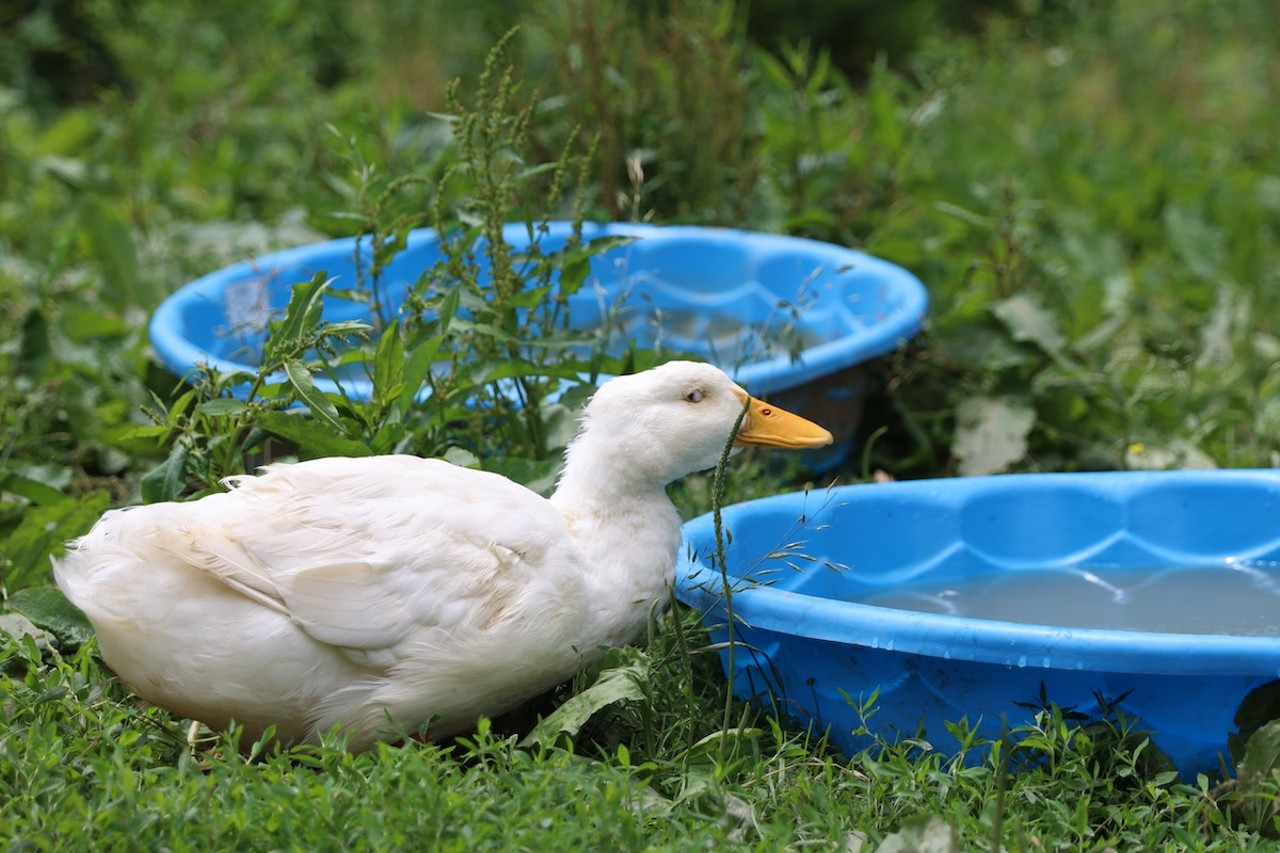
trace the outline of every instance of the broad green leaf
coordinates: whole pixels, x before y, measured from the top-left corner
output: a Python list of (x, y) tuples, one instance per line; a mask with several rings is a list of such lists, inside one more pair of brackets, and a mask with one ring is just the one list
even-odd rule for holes
[(1227, 276), (1227, 250), (1222, 228), (1215, 222), (1208, 218), (1199, 206), (1193, 207), (1183, 204), (1174, 203), (1164, 207), (1164, 223), (1167, 230), (1170, 246), (1192, 273), (1203, 281), (1220, 282)]
[(326, 290), (326, 295), (360, 304), (369, 304), (372, 300), (372, 295), (368, 289), (343, 288), (331, 287)]
[(562, 349), (577, 347), (587, 347), (597, 342), (598, 336), (589, 332), (570, 329), (564, 329), (551, 333), (543, 334), (525, 341), (527, 347), (549, 350)]
[(1258, 730), (1274, 720), (1280, 720), (1280, 680), (1271, 680), (1250, 691), (1239, 705), (1233, 718), (1237, 731), (1228, 735), (1228, 748), (1234, 764), (1238, 765), (1243, 762), (1249, 739)]
[(947, 328), (947, 334), (936, 343), (938, 351), (964, 367), (992, 374), (1038, 361), (1040, 357), (1034, 348), (1014, 340), (1003, 328), (988, 317), (961, 320)]
[(180, 496), (186, 485), (186, 465), (190, 450), (182, 441), (175, 441), (167, 458), (144, 476), (139, 484), (144, 503), (154, 503), (175, 500)]
[(888, 78), (888, 73), (882, 66), (874, 66), (872, 80), (862, 97), (867, 100), (871, 119), (869, 131), (877, 146), (882, 150), (888, 152), (897, 152), (901, 150), (906, 136), (906, 122), (903, 108), (896, 101), (891, 87), (885, 84)]
[(7, 607), (24, 615), (37, 626), (55, 635), (61, 642), (71, 645), (80, 645), (88, 641), (94, 634), (92, 626), (82, 612), (72, 604), (58, 588), (53, 586), (42, 586), (20, 589), (8, 597)]
[(355, 336), (366, 336), (375, 328), (369, 323), (358, 320), (345, 320), (322, 324), (319, 329), (326, 337), (335, 338), (343, 338)]
[(558, 164), (554, 162), (546, 162), (523, 168), (516, 171), (512, 176), (513, 180), (518, 181), (527, 180), (532, 178), (549, 172), (557, 168)]
[[(396, 452), (408, 434), (408, 427), (401, 421), (389, 417), (378, 428), (376, 432), (369, 442), (369, 447), (372, 453), (377, 454)], [(393, 409), (388, 414), (398, 416), (399, 412)]]
[(561, 292), (566, 295), (572, 295), (578, 292), (585, 282), (590, 269), (590, 263), (588, 259), (578, 259), (563, 265), (559, 281)]
[(519, 339), (510, 333), (489, 323), (478, 323), (455, 316), (452, 323), (463, 331), (467, 331), (505, 343), (522, 343)]
[(1237, 774), (1239, 787), (1241, 811), (1249, 827), (1255, 831), (1274, 830), (1273, 821), (1280, 809), (1280, 802), (1276, 801), (1274, 784), (1280, 773), (1280, 720), (1272, 720), (1258, 729), (1249, 739)]
[(264, 346), (267, 361), (272, 361), (286, 357), (304, 341), (319, 322), (322, 314), (324, 293), (332, 281), (323, 271), (315, 274), (310, 280), (294, 284), (285, 315), (281, 320), (272, 324), (271, 332)]
[(102, 310), (101, 307), (79, 302), (68, 302), (63, 305), (58, 325), (71, 340), (79, 342), (97, 341), (106, 338), (117, 338), (128, 333), (132, 327), (119, 316)]
[(278, 411), (266, 411), (259, 416), (258, 423), (266, 431), (295, 445), (301, 458), (308, 459), (332, 456), (361, 457), (371, 455), (372, 451), (363, 443), (335, 433), (323, 423), (300, 413), (289, 413)]
[(166, 413), (166, 421), (169, 426), (176, 426), (181, 420), (189, 408), (193, 408), (196, 402), (196, 393), (194, 389), (189, 389), (179, 396), (172, 405), (167, 408)]
[(232, 398), (220, 398), (202, 402), (196, 406), (196, 411), (201, 414), (215, 417), (237, 415), (244, 413), (250, 408), (244, 401)]
[(32, 462), (19, 459), (10, 459), (7, 464), (7, 469), (17, 473), (28, 479), (37, 481), (58, 490), (66, 489), (75, 480), (75, 474), (71, 466), (54, 461), (40, 462)]
[(14, 471), (0, 469), (0, 490), (20, 496), (38, 505), (45, 505), (58, 503), (68, 498), (61, 490), (41, 480), (34, 479)]
[(422, 387), (429, 373), (444, 340), (443, 336), (435, 336), (410, 349), (405, 365), (400, 403), (403, 410), (408, 411)]
[(101, 178), (91, 172), (84, 160), (70, 157), (50, 154), (40, 158), (38, 162), (38, 166), (74, 190), (81, 192), (93, 192), (103, 188)]
[(741, 748), (743, 742), (760, 740), (764, 733), (763, 729), (756, 727), (732, 727), (724, 730), (717, 730), (701, 738), (682, 752), (679, 757), (682, 764), (689, 766)]
[(382, 269), (392, 261), (406, 246), (409, 228), (404, 228), (393, 234), (386, 235), (375, 243), (373, 255), (373, 261), (375, 269)]
[(104, 434), (104, 438), (116, 444), (125, 445), (132, 445), (136, 443), (143, 447), (154, 447), (155, 443), (166, 438), (172, 431), (172, 427), (160, 425), (130, 425), (111, 429)]
[(1061, 356), (1066, 340), (1057, 319), (1039, 300), (1028, 294), (1019, 294), (997, 302), (992, 308), (992, 312), (1006, 327), (1014, 339), (1034, 343), (1047, 354), (1056, 358)]
[(436, 310), (437, 314), (437, 319), (440, 325), (438, 332), (442, 335), (448, 332), (451, 324), (459, 311), (462, 292), (460, 286), (451, 288), (445, 293)]
[(605, 707), (627, 700), (638, 700), (644, 698), (644, 687), (650, 675), (650, 663), (640, 654), (630, 656), (630, 662), (604, 669), (593, 685), (569, 699), (555, 711), (540, 721), (530, 733), (520, 742), (521, 746), (553, 743), (563, 734), (575, 735), (589, 719)]
[(767, 83), (769, 89), (790, 92), (794, 86), (793, 74), (790, 66), (784, 63), (781, 58), (766, 50), (757, 50), (753, 56), (758, 71)]
[(49, 556), (61, 553), (65, 542), (87, 532), (109, 506), (110, 496), (105, 490), (78, 497), (67, 497), (58, 502), (29, 509), (7, 540), (6, 551), (13, 567), (4, 579), (5, 586), (11, 592), (47, 580), (50, 571)]
[(315, 385), (311, 372), (304, 363), (296, 359), (287, 359), (282, 363), (292, 389), (300, 400), (308, 406), (316, 417), (345, 435), (346, 431), (339, 419), (337, 408)]
[(150, 306), (159, 301), (159, 292), (150, 279), (142, 274), (132, 230), (124, 218), (97, 199), (86, 199), (81, 211), (84, 230), (95, 257), (101, 266), (105, 286), (100, 293), (113, 308), (121, 309), (136, 306)]
[(579, 372), (573, 365), (561, 363), (540, 365), (526, 360), (510, 359), (487, 365), (487, 369), (476, 377), (479, 382), (489, 382), (522, 377), (529, 377), (540, 380), (552, 378), (575, 380), (579, 377)]
[(1027, 449), (1027, 437), (1035, 421), (1035, 413), (1028, 400), (1012, 397), (970, 397), (961, 402), (957, 409), (956, 427), (953, 442), (953, 453), (959, 462), (959, 472), (962, 476), (985, 475), (999, 472), (1023, 458)]
[(540, 287), (530, 287), (510, 296), (505, 303), (510, 307), (531, 309), (541, 305), (551, 291), (550, 286), (542, 286)]
[(556, 257), (572, 260), (582, 257), (594, 257), (624, 246), (640, 241), (642, 238), (631, 235), (608, 235), (593, 238), (572, 248), (568, 248)]
[(50, 355), (50, 347), (48, 325), (43, 312), (37, 307), (33, 307), (27, 312), (22, 324), (18, 351), (19, 365), (24, 373), (38, 375), (42, 372), (44, 364)]
[(385, 410), (398, 401), (403, 395), (405, 387), (405, 348), (398, 318), (385, 329), (379, 342), (375, 353), (373, 379), (373, 399), (379, 409)]

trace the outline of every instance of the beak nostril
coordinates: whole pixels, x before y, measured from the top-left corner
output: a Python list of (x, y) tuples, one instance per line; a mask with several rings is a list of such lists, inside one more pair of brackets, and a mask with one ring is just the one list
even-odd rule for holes
[(748, 409), (743, 418), (742, 425), (737, 437), (737, 444), (797, 449), (825, 446), (834, 442), (830, 432), (802, 417), (789, 413), (786, 409), (774, 407), (755, 398), (749, 398)]

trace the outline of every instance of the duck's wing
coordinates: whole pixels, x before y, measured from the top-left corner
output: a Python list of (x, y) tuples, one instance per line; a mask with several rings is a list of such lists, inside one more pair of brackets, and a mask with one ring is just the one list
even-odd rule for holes
[(388, 654), (403, 642), (493, 626), (510, 617), (513, 604), (564, 593), (554, 586), (574, 583), (577, 553), (558, 512), (545, 499), (499, 476), (437, 461), (398, 456), (357, 459), (328, 459), (271, 468), (262, 477), (244, 478), (211, 512), (188, 515), (173, 541), (183, 549), (185, 560), (261, 604), (283, 613), (317, 640), (348, 651), (363, 664), (391, 664)]

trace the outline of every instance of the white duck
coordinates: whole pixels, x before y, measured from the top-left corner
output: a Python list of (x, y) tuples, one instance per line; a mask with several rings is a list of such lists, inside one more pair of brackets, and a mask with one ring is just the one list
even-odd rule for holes
[(743, 406), (749, 404), (737, 444), (803, 449), (831, 443), (830, 433), (809, 421), (753, 399), (714, 366), (675, 362), (605, 383), (589, 402), (553, 497), (548, 500), (498, 475), (409, 456), (325, 459), (267, 466), (263, 475), (232, 478), (233, 490), (185, 503), (163, 503), (109, 512), (54, 565), (58, 585), (94, 624), (104, 661), (143, 699), (218, 729), (241, 723), (249, 744), (273, 724), (284, 741), (312, 740), (340, 723), (355, 750), (428, 724), (432, 737), (464, 731), (482, 714), (496, 715), (572, 676), (606, 645), (624, 644), (638, 637), (654, 604), (665, 601), (681, 536), (679, 518), (664, 489), (674, 478), (715, 466)]

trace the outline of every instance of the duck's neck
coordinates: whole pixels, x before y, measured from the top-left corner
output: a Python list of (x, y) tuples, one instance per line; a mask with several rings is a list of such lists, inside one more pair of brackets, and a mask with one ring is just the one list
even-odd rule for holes
[[(651, 609), (666, 602), (676, 554), (681, 540), (680, 519), (661, 482), (645, 479), (627, 465), (614, 463), (610, 454), (597, 455), (571, 452), (552, 502), (565, 518), (566, 525), (579, 545), (586, 569), (587, 592), (594, 611), (584, 644), (589, 646), (626, 644), (636, 639), (644, 631)], [(581, 652), (590, 654), (595, 648), (582, 648)]]

